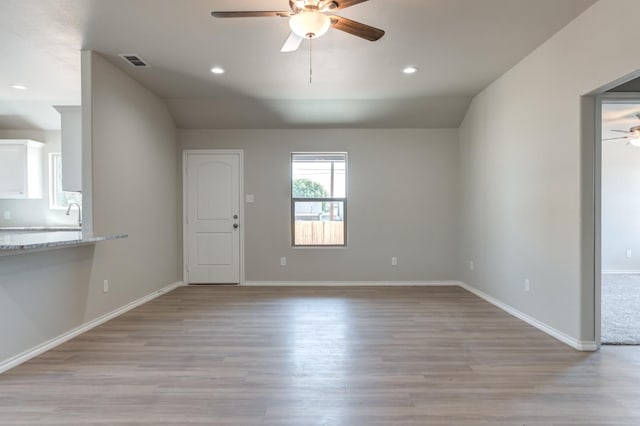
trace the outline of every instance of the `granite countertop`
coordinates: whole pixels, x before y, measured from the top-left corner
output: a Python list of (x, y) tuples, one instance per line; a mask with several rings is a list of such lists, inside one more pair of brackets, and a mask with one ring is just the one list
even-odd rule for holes
[(51, 230), (48, 228), (39, 232), (36, 230), (16, 229), (8, 230), (0, 228), (0, 255), (15, 254), (36, 250), (92, 244), (100, 241), (127, 238), (127, 234), (117, 234), (105, 236), (99, 236), (76, 230), (72, 231), (68, 230)]
[(0, 227), (0, 233), (7, 231), (20, 231), (31, 232), (42, 231), (46, 232), (59, 231), (81, 231), (81, 227), (77, 226), (15, 226), (11, 227)]

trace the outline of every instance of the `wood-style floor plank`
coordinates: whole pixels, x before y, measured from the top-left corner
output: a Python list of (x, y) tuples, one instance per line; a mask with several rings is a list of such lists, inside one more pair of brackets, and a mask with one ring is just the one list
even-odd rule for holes
[(297, 288), (189, 287), (178, 289), (78, 337), (0, 376), (0, 425), (40, 424), (61, 425), (117, 424), (324, 425), (640, 425), (640, 347), (606, 347), (597, 353), (579, 353), (457, 287)]

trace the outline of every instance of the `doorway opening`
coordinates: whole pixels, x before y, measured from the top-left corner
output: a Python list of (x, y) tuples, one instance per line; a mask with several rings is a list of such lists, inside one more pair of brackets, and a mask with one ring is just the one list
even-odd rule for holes
[(609, 92), (601, 97), (601, 152), (600, 161), (601, 179), (600, 216), (601, 244), (600, 253), (601, 291), (600, 295), (601, 309), (600, 335), (602, 345), (640, 345), (640, 94), (634, 90), (640, 89), (640, 82), (632, 81)]

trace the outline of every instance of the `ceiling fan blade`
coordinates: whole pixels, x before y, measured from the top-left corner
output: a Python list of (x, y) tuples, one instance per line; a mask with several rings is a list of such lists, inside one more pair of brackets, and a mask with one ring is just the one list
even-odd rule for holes
[(298, 49), (304, 39), (304, 38), (299, 36), (292, 32), (291, 33), (281, 49), (281, 52), (285, 53), (294, 51)]
[(369, 0), (326, 0), (320, 3), (319, 9), (324, 11), (345, 9), (354, 5), (368, 1)]
[(614, 132), (629, 133), (631, 133), (627, 130), (616, 130), (614, 129), (610, 131)]
[(620, 140), (625, 139), (629, 139), (629, 137), (619, 137), (615, 138), (610, 138), (602, 139), (602, 141)]
[(334, 28), (370, 41), (376, 41), (383, 37), (386, 31), (339, 16), (332, 15), (330, 18)]
[(211, 14), (213, 17), (220, 18), (235, 18), (258, 17), (290, 17), (292, 12), (282, 11), (212, 11)]
[(291, 10), (295, 13), (301, 12), (300, 11), (300, 10), (296, 4), (295, 0), (289, 0), (289, 5)]

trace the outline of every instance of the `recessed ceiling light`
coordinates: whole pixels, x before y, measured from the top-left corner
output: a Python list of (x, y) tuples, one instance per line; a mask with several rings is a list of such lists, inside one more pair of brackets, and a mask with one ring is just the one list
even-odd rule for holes
[(401, 71), (405, 74), (414, 74), (418, 72), (418, 68), (413, 66), (407, 66)]
[(21, 84), (11, 84), (10, 87), (17, 90), (26, 90), (29, 88)]
[(217, 66), (212, 68), (211, 69), (210, 71), (214, 74), (221, 75), (219, 74), (224, 74), (225, 70), (221, 67)]

